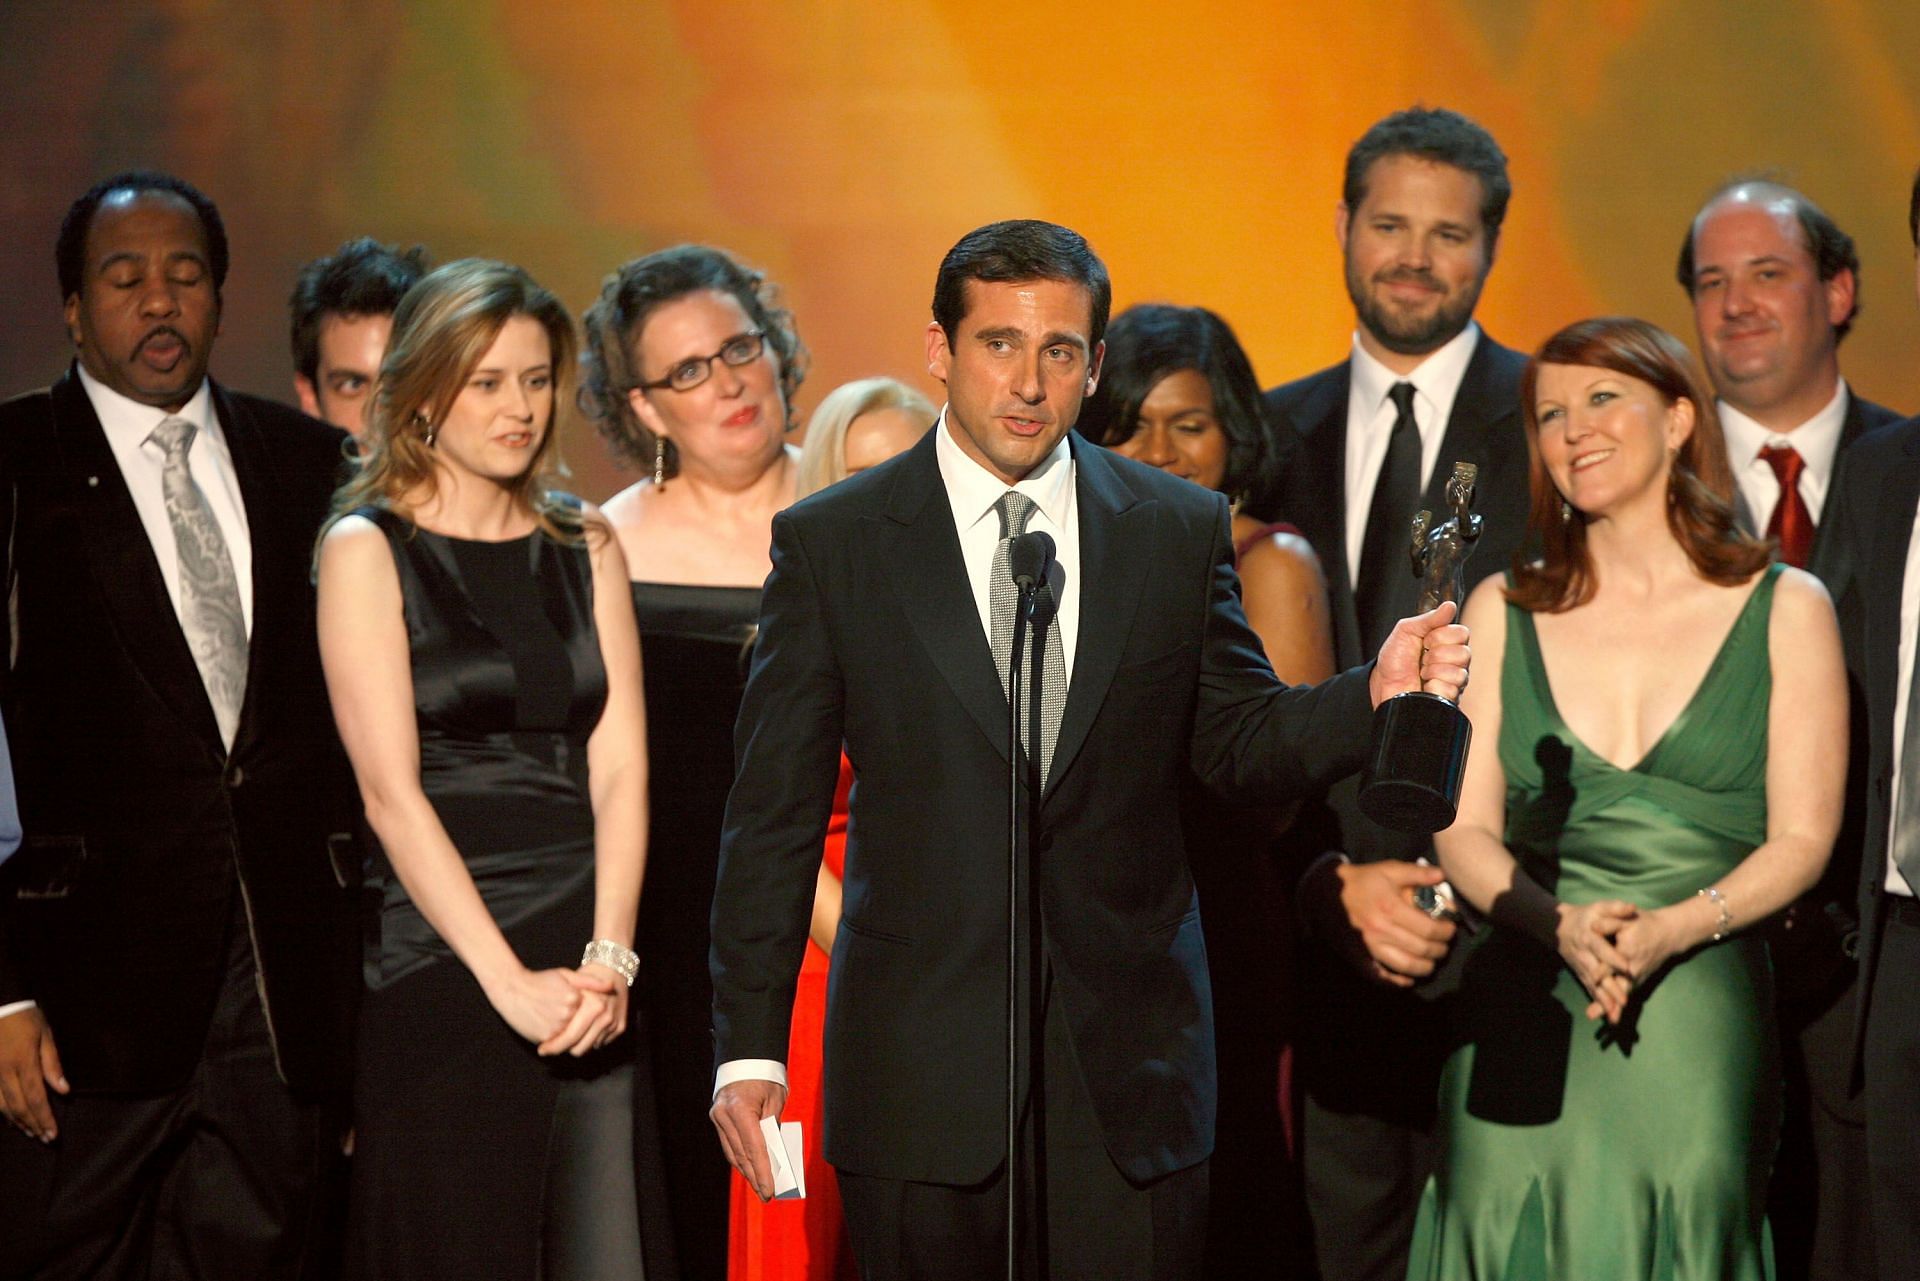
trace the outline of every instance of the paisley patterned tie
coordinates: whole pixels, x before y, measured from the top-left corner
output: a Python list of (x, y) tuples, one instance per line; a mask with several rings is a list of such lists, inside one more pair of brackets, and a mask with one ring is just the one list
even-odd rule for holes
[(196, 425), (182, 417), (168, 416), (148, 437), (164, 454), (162, 485), (166, 512), (175, 537), (179, 575), (179, 607), (182, 626), (211, 703), (224, 743), (231, 749), (242, 708), (248, 672), (248, 640), (236, 576), (228, 548), (206, 498), (189, 471), (188, 454), (197, 433)]

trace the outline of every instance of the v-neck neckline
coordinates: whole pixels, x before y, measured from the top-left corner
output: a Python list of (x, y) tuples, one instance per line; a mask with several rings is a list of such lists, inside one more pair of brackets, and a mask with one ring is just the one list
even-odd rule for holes
[(1567, 721), (1559, 708), (1547, 667), (1542, 646), (1530, 611), (1521, 610), (1530, 643), (1532, 675), (1543, 707), (1571, 745), (1614, 772), (1622, 774), (1642, 773), (1669, 741), (1678, 736), (1688, 722), (1703, 693), (1715, 680), (1725, 663), (1733, 641), (1753, 609), (1763, 587), (1767, 586), (1778, 573), (1778, 565), (1770, 565), (1761, 572), (1716, 650), (1708, 668), (1681, 709), (1632, 766), (1622, 766), (1595, 750)]

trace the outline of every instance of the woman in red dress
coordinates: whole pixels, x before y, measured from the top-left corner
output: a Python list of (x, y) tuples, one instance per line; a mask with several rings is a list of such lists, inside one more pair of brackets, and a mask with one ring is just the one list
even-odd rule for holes
[[(844, 1232), (840, 1198), (833, 1172), (821, 1153), (822, 1097), (822, 1052), (829, 960), (840, 917), (841, 881), (853, 771), (843, 755), (816, 894), (812, 926), (796, 989), (787, 1061), (788, 1095), (781, 1119), (801, 1122), (805, 1151), (805, 1199), (762, 1203), (737, 1171), (732, 1174), (729, 1281), (850, 1281), (858, 1275)], [(889, 378), (871, 378), (844, 385), (825, 397), (809, 422), (798, 466), (797, 500), (907, 449), (925, 432), (936, 416), (936, 409), (916, 390)]]

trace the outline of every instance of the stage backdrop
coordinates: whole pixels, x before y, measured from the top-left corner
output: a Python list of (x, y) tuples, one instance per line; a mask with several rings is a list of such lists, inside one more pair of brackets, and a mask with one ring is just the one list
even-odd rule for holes
[[(1600, 311), (1642, 314), (1693, 340), (1673, 261), (1688, 218), (1707, 189), (1733, 173), (1769, 168), (1808, 191), (1861, 243), (1865, 312), (1844, 350), (1846, 372), (1865, 396), (1920, 411), (1920, 330), (1904, 207), (1920, 144), (1920, 8), (1908, 0), (1831, 0), (1819, 6), (1761, 0), (1453, 0), (1449, 3), (1102, 0), (1002, 6), (943, 0), (8, 0), (0, 9), (0, 392), (45, 384), (68, 359), (50, 253), (61, 211), (90, 182), (122, 166), (159, 166), (188, 176), (222, 204), (234, 248), (215, 374), (251, 391), (290, 396), (285, 300), (298, 264), (359, 233), (428, 246), (442, 259), (479, 253), (519, 261), (578, 310), (622, 259), (686, 239), (719, 243), (764, 268), (783, 285), (813, 355), (802, 410), (843, 379), (889, 372), (927, 385), (921, 336), (938, 258), (965, 229), (994, 218), (1040, 216), (1080, 228), (1111, 265), (1118, 304), (1158, 299), (1213, 306), (1239, 330), (1265, 383), (1294, 377), (1343, 356), (1351, 323), (1332, 226), (1344, 150), (1379, 115), (1416, 102), (1452, 106), (1488, 125), (1509, 154), (1516, 193), (1480, 318), (1503, 342), (1529, 348), (1561, 323)], [(566, 446), (582, 492), (601, 498), (626, 481), (576, 422)]]

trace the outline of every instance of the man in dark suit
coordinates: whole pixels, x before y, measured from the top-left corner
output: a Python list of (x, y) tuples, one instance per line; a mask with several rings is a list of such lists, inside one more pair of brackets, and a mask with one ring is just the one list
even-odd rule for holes
[[(1256, 515), (1297, 525), (1313, 545), (1327, 577), (1338, 665), (1349, 665), (1378, 645), (1392, 619), (1413, 609), (1419, 589), (1408, 555), (1415, 511), (1446, 512), (1445, 486), (1456, 461), (1479, 467), (1475, 503), (1485, 528), (1465, 569), (1467, 587), (1507, 567), (1523, 536), (1528, 508), (1528, 466), (1517, 391), (1525, 358), (1487, 338), (1472, 317), (1491, 266), (1510, 193), (1504, 154), (1484, 128), (1446, 109), (1412, 108), (1380, 120), (1350, 149), (1336, 225), (1357, 322), (1349, 360), (1268, 392), (1269, 425), (1293, 451), (1272, 485), (1251, 501)], [(1444, 999), (1413, 984), (1431, 979), (1447, 952), (1453, 929), (1412, 906), (1412, 888), (1440, 880), (1437, 870), (1416, 865), (1431, 843), (1380, 827), (1360, 812), (1353, 779), (1332, 788), (1324, 810), (1304, 812), (1292, 835), (1307, 851), (1335, 851), (1313, 863), (1299, 885), (1310, 939), (1303, 952), (1296, 1056), (1304, 1096), (1303, 1163), (1317, 1256), (1324, 1276), (1357, 1281), (1404, 1277), (1415, 1209), (1431, 1166), (1430, 1135), (1444, 1040)]]
[(0, 1132), (0, 1276), (309, 1276), (327, 1162), (338, 1158), (357, 962), (350, 821), (352, 792), (319, 669), (308, 566), (345, 436), (287, 408), (225, 390), (205, 377), (229, 255), (217, 209), (197, 189), (167, 175), (134, 172), (98, 184), (69, 209), (56, 255), (76, 362), (53, 387), (0, 405), (0, 498), (12, 536), (3, 570), (14, 603), (0, 688), (17, 777), (25, 845), (0, 871), (0, 1106), (13, 1126)]
[[(1736, 485), (1736, 513), (1744, 529), (1778, 540), (1777, 558), (1813, 571), (1837, 589), (1832, 530), (1843, 496), (1829, 484), (1841, 455), (1863, 432), (1897, 421), (1900, 415), (1858, 397), (1841, 376), (1838, 351), (1857, 310), (1859, 259), (1852, 239), (1803, 193), (1771, 181), (1739, 180), (1714, 191), (1693, 219), (1680, 251), (1676, 275), (1693, 303), (1700, 350), (1714, 388)], [(1784, 1043), (1787, 1085), (1783, 1135), (1768, 1204), (1782, 1280), (1869, 1277), (1872, 1269), (1863, 1110), (1851, 1075), (1855, 910), (1863, 783), (1856, 769), (1846, 829), (1819, 884), (1768, 926)], [(1864, 726), (1856, 724), (1855, 761), (1865, 763)]]
[[(1851, 676), (1863, 691), (1867, 746), (1863, 839), (1858, 851), (1859, 965), (1853, 1063), (1862, 1078), (1874, 1276), (1887, 1281), (1920, 1275), (1920, 1128), (1914, 1125), (1915, 1100), (1920, 1098), (1920, 879), (1920, 701), (1914, 697), (1915, 655), (1920, 646), (1920, 417), (1870, 432), (1846, 451), (1835, 478), (1830, 590), (1835, 594)], [(1916, 175), (1908, 213), (1920, 268), (1920, 175)]]
[(1307, 690), (1274, 679), (1237, 603), (1227, 507), (1220, 496), (1092, 446), (1069, 431), (1098, 374), (1110, 292), (1105, 269), (1078, 234), (1046, 223), (1012, 221), (970, 232), (942, 262), (927, 339), (930, 369), (949, 389), (942, 421), (913, 451), (779, 515), (754, 664), (739, 721), (739, 772), (730, 798), (713, 919), (717, 1072), (714, 1118), (729, 1156), (763, 1192), (771, 1189), (757, 1122), (780, 1111), (791, 1002), (842, 741), (854, 770), (843, 923), (836, 945), (826, 1038), (826, 1156), (837, 1166), (855, 1248), (869, 1278), (976, 1278), (1002, 1270), (1007, 962), (1007, 703), (995, 664), (1010, 648), (1009, 541), (1024, 531), (1046, 531), (1058, 548), (1045, 588), (1052, 619), (1027, 668), (1043, 677), (1028, 724), (1039, 740), (1030, 860), (1034, 970), (1027, 976), (1028, 1137), (1030, 1276), (1187, 1277), (1199, 1266), (1214, 1112), (1214, 1066), (1204, 947), (1181, 835), (1179, 798), (1189, 767), (1220, 793), (1244, 800), (1325, 782), (1360, 765), (1374, 701), (1420, 685), (1423, 640), (1430, 688), (1465, 682), (1464, 629), (1434, 626), (1447, 612), (1400, 623), (1375, 665)]

